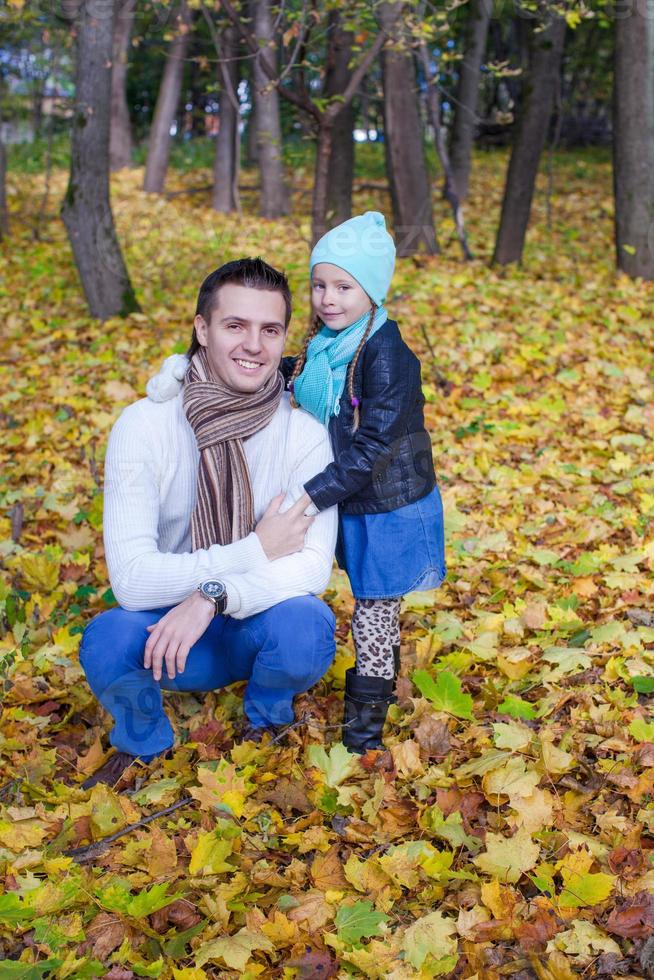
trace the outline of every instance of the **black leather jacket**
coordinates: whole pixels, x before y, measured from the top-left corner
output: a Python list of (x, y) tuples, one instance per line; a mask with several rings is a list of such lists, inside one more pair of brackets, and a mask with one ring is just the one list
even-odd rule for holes
[[(335, 461), (304, 485), (319, 511), (338, 503), (345, 514), (379, 513), (391, 511), (422, 498), (435, 487), (435, 479), (430, 438), (424, 425), (420, 362), (403, 340), (396, 322), (388, 319), (365, 345), (358, 360), (354, 376), (354, 394), (360, 401), (360, 425), (352, 434), (353, 410), (346, 388), (340, 400), (340, 414), (330, 418), (328, 427)], [(293, 369), (295, 358), (287, 357), (282, 360), (281, 368), (287, 382)]]

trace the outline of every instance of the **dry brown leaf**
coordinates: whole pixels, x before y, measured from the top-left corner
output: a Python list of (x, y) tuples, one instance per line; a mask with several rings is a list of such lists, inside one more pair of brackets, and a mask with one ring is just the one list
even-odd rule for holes
[(119, 947), (132, 930), (116, 915), (105, 912), (99, 912), (86, 929), (86, 939), (92, 943), (94, 956), (103, 961), (115, 950)]
[(301, 782), (291, 780), (287, 778), (283, 778), (275, 782), (274, 788), (267, 790), (261, 798), (274, 805), (285, 815), (295, 810), (301, 813), (309, 813), (313, 810), (313, 806), (309, 800), (305, 788)]
[(435, 718), (431, 715), (424, 715), (414, 731), (415, 738), (420, 747), (421, 755), (423, 759), (437, 758), (442, 759), (450, 752), (451, 746), (450, 734), (447, 725), (442, 721)]
[(315, 886), (323, 891), (346, 889), (348, 885), (343, 869), (343, 863), (341, 859), (339, 846), (335, 844), (324, 854), (317, 854), (311, 865), (311, 877)]
[(608, 932), (630, 939), (644, 939), (654, 934), (654, 895), (646, 892), (640, 892), (632, 899), (614, 908), (606, 920), (605, 927)]

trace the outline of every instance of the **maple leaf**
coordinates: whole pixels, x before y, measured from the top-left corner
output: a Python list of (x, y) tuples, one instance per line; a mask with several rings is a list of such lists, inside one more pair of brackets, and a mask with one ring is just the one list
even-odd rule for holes
[(613, 890), (616, 880), (614, 876), (603, 873), (592, 874), (588, 873), (584, 874), (568, 873), (563, 872), (565, 886), (558, 899), (561, 906), (565, 908), (575, 908), (596, 905), (606, 900)]
[(299, 957), (286, 962), (285, 967), (296, 970), (297, 980), (315, 980), (319, 977), (323, 980), (330, 980), (338, 974), (338, 964), (328, 953), (318, 952), (308, 952)]
[(557, 864), (563, 881), (564, 887), (559, 898), (560, 905), (565, 908), (573, 908), (594, 905), (604, 901), (611, 893), (617, 879), (613, 876), (602, 873), (590, 873), (589, 868), (593, 865), (594, 857), (586, 848), (582, 847), (571, 851), (562, 858)]
[(430, 715), (425, 715), (415, 729), (415, 737), (420, 747), (421, 755), (427, 758), (443, 758), (449, 753), (451, 746), (450, 735), (446, 724)]
[(24, 553), (20, 558), (18, 563), (25, 585), (32, 590), (45, 593), (52, 592), (58, 586), (61, 563), (45, 555)]
[(523, 750), (528, 747), (533, 737), (533, 733), (528, 727), (512, 723), (498, 723), (492, 725), (494, 735), (493, 739), (497, 748), (515, 750)]
[(106, 959), (110, 953), (119, 947), (128, 933), (129, 928), (117, 915), (101, 912), (92, 921), (86, 929), (86, 937), (93, 945), (93, 952), (95, 956), (102, 960)]
[(158, 804), (169, 803), (179, 788), (179, 780), (173, 777), (165, 778), (149, 783), (132, 795), (131, 799), (139, 805)]
[(563, 951), (571, 955), (576, 955), (586, 957), (596, 955), (601, 952), (621, 954), (619, 945), (592, 923), (584, 920), (576, 920), (571, 925), (570, 929), (559, 933), (548, 945), (548, 950), (555, 948)]
[(56, 970), (64, 962), (59, 958), (49, 958), (35, 964), (31, 964), (22, 962), (5, 960), (2, 967), (3, 974), (9, 980), (36, 980), (49, 974)]
[(606, 929), (614, 934), (628, 938), (641, 939), (654, 935), (654, 898), (650, 892), (640, 892), (632, 898), (621, 904), (612, 910), (606, 922)]
[(628, 728), (629, 733), (638, 741), (643, 742), (654, 742), (654, 722), (647, 722), (642, 718), (635, 718), (630, 724)]
[(188, 900), (177, 900), (150, 915), (150, 921), (153, 928), (158, 932), (163, 934), (173, 925), (184, 933), (193, 929), (202, 921), (195, 908)]
[(368, 901), (358, 901), (352, 905), (340, 907), (335, 918), (338, 938), (349, 944), (357, 944), (361, 938), (369, 938), (382, 932), (381, 925), (388, 921), (388, 916), (380, 912)]
[(425, 671), (416, 671), (412, 676), (413, 681), (424, 696), (430, 700), (436, 710), (443, 711), (462, 719), (473, 720), (472, 707), (473, 703), (471, 695), (461, 691), (461, 683), (456, 676), (447, 671), (439, 671), (436, 681)]
[(347, 884), (341, 859), (338, 845), (334, 845), (323, 855), (317, 854), (311, 865), (311, 876), (316, 887), (324, 891), (346, 888)]
[(529, 720), (533, 719), (537, 717), (537, 713), (532, 704), (514, 695), (509, 694), (505, 698), (502, 703), (498, 705), (497, 711), (501, 713), (507, 714), (513, 718)]
[(323, 773), (326, 785), (336, 789), (342, 783), (358, 769), (358, 756), (349, 752), (342, 742), (334, 743), (329, 753), (321, 745), (310, 745), (307, 751), (307, 758), (309, 765), (319, 769)]
[(654, 677), (648, 676), (636, 676), (631, 678), (631, 682), (635, 690), (639, 693), (647, 694), (654, 693)]
[(528, 921), (518, 923), (515, 928), (515, 933), (523, 949), (527, 951), (536, 951), (541, 952), (552, 937), (556, 935), (560, 928), (556, 918), (553, 913), (546, 909), (539, 908)]
[(542, 763), (547, 773), (559, 775), (566, 772), (577, 765), (577, 762), (573, 755), (553, 745), (552, 737), (549, 733), (544, 731), (540, 736)]
[(503, 881), (514, 883), (518, 882), (523, 873), (533, 868), (537, 861), (540, 853), (540, 846), (532, 840), (530, 835), (524, 828), (520, 828), (512, 838), (506, 838), (499, 834), (487, 833), (485, 843), (485, 851), (474, 858), (473, 862), (484, 872)]
[(97, 783), (92, 789), (90, 794), (91, 812), (91, 827), (97, 840), (119, 830), (129, 822), (121, 805), (120, 798), (110, 787), (102, 783)]
[(243, 971), (254, 950), (270, 951), (274, 948), (272, 943), (266, 936), (244, 927), (234, 934), (214, 940), (201, 946), (195, 953), (195, 962), (197, 967), (203, 967), (208, 961), (221, 960), (231, 969)]
[(420, 818), (420, 825), (431, 832), (437, 837), (447, 841), (454, 847), (466, 846), (473, 853), (477, 851), (480, 845), (480, 841), (466, 832), (463, 826), (463, 818), (461, 813), (457, 811), (450, 813), (446, 818), (437, 804), (425, 809)]
[(454, 920), (446, 918), (439, 910), (419, 919), (405, 931), (402, 946), (407, 961), (417, 969), (421, 969), (428, 957), (432, 957), (434, 962), (430, 967), (430, 974), (437, 976), (451, 972), (455, 967), (458, 960), (456, 935), (457, 928)]
[(233, 853), (233, 841), (222, 839), (219, 833), (215, 831), (211, 831), (199, 835), (197, 842), (192, 851), (189, 866), (189, 874), (196, 875), (216, 874), (234, 871), (234, 865), (229, 863), (225, 859)]
[(568, 648), (557, 648), (549, 648), (543, 655), (542, 659), (547, 662), (555, 665), (552, 669), (547, 672), (545, 676), (548, 681), (555, 681), (566, 675), (587, 669), (591, 664), (591, 660), (589, 656), (578, 649)]
[(476, 927), (481, 923), (488, 921), (490, 917), (488, 910), (478, 905), (474, 905), (470, 910), (460, 909), (456, 925), (457, 931), (462, 937), (472, 942), (476, 941), (477, 937)]
[(402, 776), (415, 776), (423, 772), (424, 770), (420, 757), (420, 747), (417, 742), (410, 739), (392, 746), (391, 752), (396, 770)]
[(167, 894), (169, 886), (167, 882), (158, 883), (134, 896), (131, 894), (128, 883), (121, 879), (113, 882), (97, 890), (96, 894), (99, 904), (107, 910), (136, 918), (144, 918), (182, 897), (184, 893), (180, 891), (171, 895)]
[(304, 814), (310, 812), (313, 808), (308, 798), (305, 787), (298, 781), (292, 781), (286, 778), (276, 780), (272, 789), (266, 792), (262, 798), (278, 807), (282, 813), (287, 814), (294, 810)]
[(509, 797), (528, 797), (532, 795), (541, 777), (533, 770), (527, 770), (524, 759), (520, 757), (511, 757), (502, 766), (491, 770), (485, 774), (482, 780), (482, 786), (487, 797), (493, 797), (492, 802), (496, 802), (495, 797), (505, 795)]
[(199, 801), (204, 808), (210, 809), (226, 807), (238, 817), (242, 816), (244, 811), (246, 798), (254, 792), (256, 788), (249, 778), (254, 771), (255, 766), (245, 766), (240, 773), (238, 767), (222, 757), (215, 768), (208, 766), (200, 766), (197, 771), (197, 776), (201, 786), (189, 786), (189, 791), (193, 797)]
[(318, 929), (323, 926), (333, 918), (333, 909), (326, 901), (323, 893), (317, 889), (312, 889), (303, 893), (296, 901), (294, 907), (289, 910), (288, 919), (292, 922), (310, 924), (311, 929)]

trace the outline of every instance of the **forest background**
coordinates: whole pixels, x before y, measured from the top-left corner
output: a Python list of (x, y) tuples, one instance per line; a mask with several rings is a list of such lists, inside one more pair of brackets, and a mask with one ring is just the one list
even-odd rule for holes
[[(651, 281), (654, 277), (654, 22), (649, 3), (467, 2), (463, 3), (197, 2), (10, 0), (0, 9), (0, 191), (2, 348), (0, 352), (0, 661), (3, 667), (0, 730), (0, 976), (198, 979), (206, 977), (516, 977), (520, 980), (654, 975), (654, 614), (654, 521)], [(307, 263), (310, 244), (326, 227), (369, 208), (385, 212), (401, 253), (388, 307), (422, 361), (427, 420), (446, 511), (449, 574), (441, 590), (408, 597), (403, 610), (403, 671), (383, 753), (351, 757), (338, 740), (344, 673), (352, 659), (347, 581), (335, 570), (326, 597), (338, 616), (338, 655), (327, 677), (297, 703), (298, 723), (281, 743), (233, 745), (242, 709), (238, 690), (168, 698), (178, 738), (174, 758), (136, 774), (126, 793), (79, 785), (108, 755), (107, 722), (84, 680), (77, 656), (80, 634), (92, 616), (113, 604), (101, 542), (103, 460), (108, 432), (123, 406), (138, 397), (165, 355), (186, 350), (198, 284), (206, 273), (229, 258), (258, 253), (289, 274), (296, 304), (287, 348), (297, 349), (308, 318)]]

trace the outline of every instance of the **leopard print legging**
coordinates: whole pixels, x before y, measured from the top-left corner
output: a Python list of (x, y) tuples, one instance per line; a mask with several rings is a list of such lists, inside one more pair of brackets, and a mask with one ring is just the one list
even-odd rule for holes
[(400, 634), (399, 617), (401, 599), (356, 599), (352, 622), (352, 632), (356, 655), (356, 672), (361, 675), (389, 678), (394, 677), (394, 665), (393, 646), (400, 644)]

